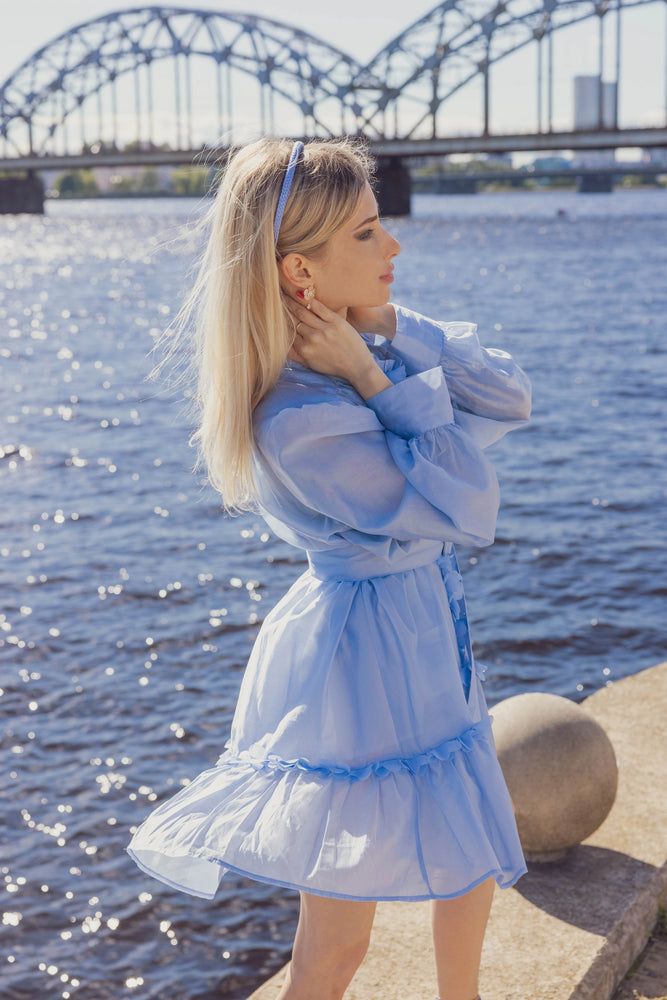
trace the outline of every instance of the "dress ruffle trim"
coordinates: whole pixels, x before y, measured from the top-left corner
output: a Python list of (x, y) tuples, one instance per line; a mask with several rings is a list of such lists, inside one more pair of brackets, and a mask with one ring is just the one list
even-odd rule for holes
[(141, 869), (175, 888), (211, 899), (226, 869), (272, 884), (343, 899), (376, 900), (455, 898), (492, 875), (501, 887), (511, 885), (525, 871), (510, 802), (495, 755), (489, 721), (484, 720), (436, 746), (411, 756), (381, 759), (360, 767), (329, 767), (302, 760), (282, 760), (275, 755), (260, 760), (246, 752), (224, 754), (219, 765), (203, 772), (171, 799), (159, 806), (136, 832), (128, 851)]
[(383, 778), (403, 771), (414, 775), (420, 770), (437, 762), (447, 762), (460, 752), (470, 753), (479, 740), (487, 741), (491, 735), (490, 720), (486, 719), (471, 726), (460, 735), (446, 740), (436, 746), (413, 756), (387, 758), (354, 767), (320, 764), (315, 765), (302, 758), (285, 760), (272, 753), (260, 759), (248, 751), (234, 753), (230, 750), (219, 758), (217, 766), (233, 766), (237, 762), (242, 765), (249, 764), (258, 771), (273, 770), (287, 772), (296, 770), (326, 778), (343, 781), (357, 782), (370, 778)]

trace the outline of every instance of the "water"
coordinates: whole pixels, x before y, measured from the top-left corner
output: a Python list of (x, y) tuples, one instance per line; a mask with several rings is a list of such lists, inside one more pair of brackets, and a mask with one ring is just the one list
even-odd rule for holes
[[(153, 339), (174, 313), (198, 244), (195, 237), (177, 238), (195, 202), (48, 203), (47, 218), (0, 218), (0, 482), (2, 491), (0, 557), (0, 705), (2, 709), (1, 873), (5, 883), (0, 959), (3, 998), (75, 997), (79, 1000), (241, 998), (287, 958), (296, 919), (295, 895), (229, 876), (212, 904), (174, 892), (143, 876), (123, 853), (130, 833), (153, 805), (216, 759), (226, 739), (243, 667), (262, 618), (304, 566), (301, 556), (273, 537), (256, 517), (223, 518), (214, 495), (192, 473), (187, 420), (174, 398), (145, 382)], [(647, 191), (584, 196), (564, 191), (415, 199), (415, 217), (389, 225), (403, 243), (394, 297), (432, 316), (476, 320), (485, 342), (511, 350), (533, 377), (535, 408), (532, 424), (494, 447), (504, 494), (495, 547), (461, 552), (477, 656), (489, 663), (489, 701), (536, 688), (577, 698), (665, 658), (667, 647), (665, 552), (667, 545), (667, 339), (667, 192)]]

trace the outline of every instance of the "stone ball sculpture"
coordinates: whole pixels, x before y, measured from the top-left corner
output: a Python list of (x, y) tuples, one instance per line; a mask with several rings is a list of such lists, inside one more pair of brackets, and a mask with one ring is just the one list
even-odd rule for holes
[(505, 699), (492, 709), (494, 737), (501, 766), (512, 798), (519, 835), (526, 857), (533, 861), (555, 860), (592, 834), (602, 823), (610, 811), (616, 796), (618, 773), (614, 749), (604, 730), (582, 707), (566, 698), (546, 693), (527, 693)]

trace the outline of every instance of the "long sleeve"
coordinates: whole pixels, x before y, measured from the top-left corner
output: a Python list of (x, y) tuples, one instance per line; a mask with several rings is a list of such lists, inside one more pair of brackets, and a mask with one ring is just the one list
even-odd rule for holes
[(325, 542), (334, 534), (359, 542), (358, 533), (400, 540), (429, 539), (485, 545), (493, 541), (499, 498), (497, 479), (491, 465), (467, 432), (456, 424), (445, 374), (439, 366), (399, 381), (362, 404), (347, 396), (334, 399), (304, 391), (282, 399), (280, 391), (269, 405), (260, 408), (256, 421), (261, 504), (265, 512), (290, 525), (301, 538)]
[(409, 375), (438, 366), (444, 371), (455, 414), (455, 421), (472, 436), (481, 447), (486, 447), (511, 430), (523, 425), (529, 416), (531, 402), (530, 383), (526, 375), (507, 353), (501, 350), (481, 347), (474, 324), (463, 322), (438, 323), (402, 307), (396, 307), (397, 323), (396, 333), (388, 348), (391, 354), (403, 362)]

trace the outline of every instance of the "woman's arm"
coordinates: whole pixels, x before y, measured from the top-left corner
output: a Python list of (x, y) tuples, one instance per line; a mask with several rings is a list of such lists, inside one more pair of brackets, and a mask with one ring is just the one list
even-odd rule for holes
[(324, 540), (335, 534), (385, 536), (399, 541), (425, 538), (485, 546), (493, 540), (499, 499), (498, 484), (492, 467), (472, 438), (453, 421), (453, 412), (443, 371), (438, 368), (403, 379), (368, 399), (365, 405), (345, 396), (334, 398), (317, 383), (283, 383), (256, 410), (256, 433), (258, 449), (258, 485), (261, 505), (268, 513), (292, 525), (302, 537)]
[(464, 322), (438, 323), (401, 306), (396, 307), (397, 327), (391, 346), (391, 353), (402, 360), (410, 373), (424, 370), (439, 365), (445, 372), (453, 403), (456, 407), (482, 417), (498, 421), (508, 421), (514, 426), (528, 418), (531, 406), (531, 391), (529, 379), (507, 352), (481, 346), (475, 324)]
[(531, 397), (529, 379), (507, 352), (480, 345), (475, 324), (464, 322), (439, 323), (401, 306), (388, 305), (383, 307), (348, 310), (348, 320), (358, 331), (382, 337), (391, 342), (391, 353), (403, 361), (410, 375), (440, 365), (446, 375), (453, 403), (457, 408), (487, 419), (510, 422), (513, 428), (527, 419), (530, 413)]
[(311, 309), (290, 305), (298, 328), (290, 357), (312, 370), (346, 378), (366, 401), (366, 406), (324, 396), (316, 389), (283, 387), (258, 408), (256, 428), (261, 470), (266, 474), (261, 504), (277, 517), (288, 508), (303, 534), (319, 536), (353, 530), (403, 540), (425, 537), (486, 546), (493, 540), (499, 499), (497, 479), (481, 448), (510, 428), (504, 424), (499, 432), (495, 421), (475, 417), (483, 429), (460, 426), (456, 417), (474, 419), (467, 414), (455, 414), (444, 366), (436, 365), (426, 371), (417, 371), (394, 384), (379, 367), (361, 336), (346, 320), (313, 299)]

